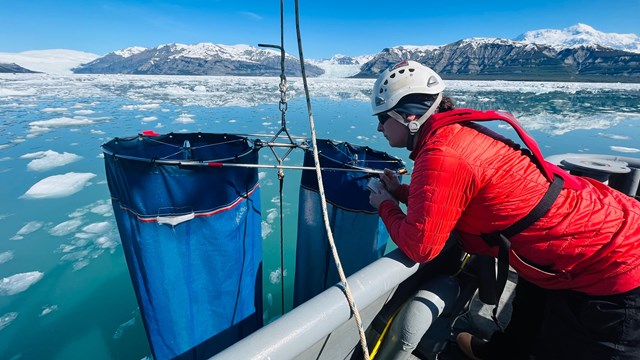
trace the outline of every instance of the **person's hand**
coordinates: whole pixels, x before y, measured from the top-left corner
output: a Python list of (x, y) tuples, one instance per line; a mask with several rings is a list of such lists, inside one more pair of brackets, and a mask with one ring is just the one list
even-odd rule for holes
[(378, 209), (381, 203), (387, 200), (391, 200), (395, 202), (397, 204), (398, 202), (389, 192), (383, 189), (377, 192), (372, 190), (369, 197), (369, 201), (371, 205), (377, 209)]
[(400, 186), (400, 182), (398, 177), (395, 172), (389, 169), (384, 169), (384, 173), (380, 175), (380, 178), (389, 192), (393, 194)]

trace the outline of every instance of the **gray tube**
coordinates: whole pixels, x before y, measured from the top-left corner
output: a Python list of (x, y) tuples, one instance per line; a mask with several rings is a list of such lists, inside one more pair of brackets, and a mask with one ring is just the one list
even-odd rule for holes
[[(333, 286), (289, 312), (282, 317), (257, 331), (212, 358), (218, 360), (293, 359), (334, 331), (338, 327), (352, 318), (351, 310), (343, 292), (338, 286)], [(347, 278), (356, 304), (360, 310), (365, 309), (382, 296), (391, 291), (398, 285), (416, 272), (419, 266), (404, 255), (401, 250), (397, 249)], [(357, 328), (353, 325), (353, 333), (357, 336)], [(357, 345), (357, 341), (349, 345), (351, 349)]]
[(426, 332), (440, 315), (445, 311), (445, 307), (454, 303), (460, 290), (458, 282), (450, 276), (440, 276), (422, 284), (416, 294), (403, 308), (394, 320), (378, 354), (376, 359), (403, 360), (410, 359), (413, 352)]

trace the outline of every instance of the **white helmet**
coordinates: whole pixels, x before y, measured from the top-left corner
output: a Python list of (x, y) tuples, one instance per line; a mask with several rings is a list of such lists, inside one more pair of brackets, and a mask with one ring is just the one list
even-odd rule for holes
[(378, 78), (374, 85), (371, 101), (373, 115), (375, 115), (391, 110), (398, 102), (403, 97), (410, 94), (423, 94), (434, 95), (441, 94), (445, 88), (445, 84), (439, 75), (430, 68), (423, 65), (415, 61), (408, 60), (398, 63), (385, 70)]

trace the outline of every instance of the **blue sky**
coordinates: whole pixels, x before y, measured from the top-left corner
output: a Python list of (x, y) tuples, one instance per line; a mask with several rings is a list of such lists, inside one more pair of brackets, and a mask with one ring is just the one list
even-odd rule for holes
[[(386, 47), (401, 45), (440, 45), (471, 37), (513, 38), (528, 30), (565, 28), (580, 22), (604, 32), (640, 34), (640, 0), (622, 0), (615, 2), (600, 0), (515, 0), (486, 2), (461, 0), (452, 2), (418, 0), (406, 1), (350, 0), (299, 0), (302, 43), (305, 58), (328, 58), (335, 54), (356, 55), (374, 54)], [(280, 0), (207, 0), (157, 1), (37, 0), (3, 0), (0, 4), (0, 52), (18, 52), (30, 50), (65, 49), (84, 51), (101, 55), (131, 46), (155, 47), (167, 43), (190, 44), (204, 42), (229, 45), (244, 44), (255, 46), (259, 43), (280, 44)], [(285, 50), (291, 54), (298, 55), (294, 16), (294, 0), (285, 0)]]

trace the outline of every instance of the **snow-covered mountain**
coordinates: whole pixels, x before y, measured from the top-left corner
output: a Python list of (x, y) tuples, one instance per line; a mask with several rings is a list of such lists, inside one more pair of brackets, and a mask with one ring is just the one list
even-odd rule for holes
[[(209, 43), (199, 43), (194, 45), (176, 44), (168, 44), (149, 49), (134, 47), (116, 51), (73, 69), (74, 73), (134, 74), (140, 74), (155, 75), (159, 74), (178, 75), (225, 75), (248, 76), (277, 76), (281, 73), (280, 64), (280, 52), (269, 49), (264, 49), (242, 44), (238, 45), (225, 45)], [(287, 75), (299, 76), (300, 72), (298, 59), (289, 55), (285, 55), (285, 69)], [(306, 71), (309, 76), (318, 76), (324, 72), (316, 66), (310, 64), (306, 67)]]
[(640, 53), (640, 37), (635, 34), (628, 34), (606, 33), (597, 30), (586, 24), (579, 23), (575, 25), (561, 30), (553, 29), (545, 29), (529, 31), (515, 38), (514, 40), (526, 43), (532, 43), (549, 45), (557, 49), (573, 48), (582, 45), (598, 45), (614, 49)]
[[(604, 33), (580, 23), (562, 30), (548, 29), (529, 31), (513, 39), (481, 38), (470, 38), (439, 46), (424, 45), (420, 46), (406, 45), (383, 49), (378, 54), (360, 56), (336, 55), (329, 59), (305, 59), (307, 75), (329, 77), (375, 77), (391, 63), (406, 59), (419, 61), (451, 77), (458, 78), (533, 79), (595, 80), (628, 81), (640, 81), (640, 37), (634, 34)], [(131, 47), (115, 51), (104, 56), (74, 50), (46, 50), (17, 53), (0, 53), (0, 64), (14, 64), (32, 71), (58, 74), (79, 73), (174, 74), (242, 75), (251, 76), (278, 76), (280, 72), (280, 55), (277, 51), (245, 45), (224, 45), (208, 43), (190, 45), (178, 44), (166, 44), (155, 48)], [(300, 76), (298, 58), (288, 55), (285, 61), (288, 76)]]
[(72, 50), (56, 49), (50, 50), (40, 50), (28, 51), (17, 53), (0, 53), (0, 63), (9, 64), (13, 63), (32, 71), (54, 74), (72, 74), (71, 69), (85, 63), (95, 60), (100, 56), (92, 53)]
[(480, 79), (574, 81), (605, 81), (640, 82), (640, 38), (633, 34), (627, 35), (602, 33), (584, 24), (578, 24), (562, 30), (539, 30), (527, 32), (514, 39), (482, 38), (465, 39), (438, 47), (411, 47), (401, 46), (384, 49), (370, 61), (362, 66), (361, 70), (355, 77), (375, 77), (390, 65), (398, 61), (407, 59), (417, 61), (431, 67), (446, 78), (467, 79)]

